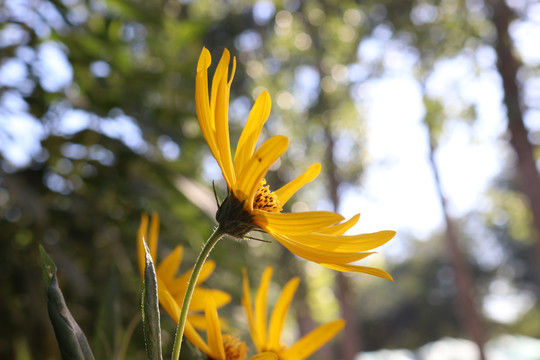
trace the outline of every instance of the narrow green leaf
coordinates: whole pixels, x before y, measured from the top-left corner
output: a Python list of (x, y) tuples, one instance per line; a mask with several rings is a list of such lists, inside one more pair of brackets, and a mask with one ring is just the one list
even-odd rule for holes
[(42, 263), (43, 279), (46, 291), (51, 284), (53, 276), (56, 274), (57, 269), (55, 263), (45, 250), (42, 245), (39, 245), (39, 249), (41, 257)]
[(66, 304), (62, 293), (58, 285), (56, 274), (53, 274), (52, 280), (47, 292), (49, 317), (53, 326), (61, 354), (63, 360), (94, 360), (94, 357), (84, 334), (72, 316)]
[(142, 316), (147, 356), (149, 360), (162, 360), (159, 305), (156, 275), (152, 259), (148, 248), (144, 241), (145, 249), (145, 267), (144, 286), (142, 300)]
[(62, 293), (58, 285), (56, 274), (57, 267), (54, 262), (40, 244), (39, 248), (42, 260), (43, 277), (46, 288), (48, 312), (53, 327), (63, 360), (94, 360), (94, 357), (84, 334), (72, 316), (66, 304)]

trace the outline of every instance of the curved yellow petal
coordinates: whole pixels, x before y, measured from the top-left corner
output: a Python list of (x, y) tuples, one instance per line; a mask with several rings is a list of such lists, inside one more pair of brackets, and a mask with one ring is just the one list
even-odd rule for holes
[(228, 114), (230, 85), (228, 81), (228, 71), (230, 59), (230, 53), (226, 48), (224, 51), (213, 78), (212, 85), (211, 110), (214, 115), (216, 140), (221, 161), (221, 165), (224, 177), (227, 183), (232, 187), (236, 182), (233, 166), (230, 145), (228, 118)]
[[(217, 97), (217, 86), (220, 81), (213, 81), (212, 96), (211, 100), (209, 96), (208, 81), (208, 69), (211, 63), (211, 57), (209, 51), (205, 48), (203, 48), (198, 62), (196, 80), (196, 88), (195, 95), (197, 116), (201, 130), (213, 156), (216, 160), (222, 171), (224, 178), (227, 182), (228, 187), (231, 188), (234, 184), (230, 183), (231, 179), (229, 175), (229, 166), (224, 165), (223, 155), (220, 150), (216, 133), (215, 112), (215, 105)], [(220, 79), (214, 74), (214, 80)], [(212, 99), (212, 105), (209, 103)]]
[(340, 264), (345, 264), (360, 260), (370, 255), (372, 253), (356, 252), (336, 252), (317, 248), (304, 244), (299, 243), (288, 237), (276, 233), (272, 233), (268, 233), (284, 246), (296, 255), (305, 259), (319, 263)]
[(340, 222), (344, 220), (343, 216), (333, 212), (325, 211), (313, 211), (293, 213), (276, 213), (257, 210), (253, 210), (253, 223), (265, 229), (268, 229), (274, 233), (278, 233), (289, 236), (299, 234), (308, 234), (323, 228)]
[(184, 334), (189, 341), (195, 346), (202, 351), (211, 357), (215, 357), (216, 355), (205, 342), (197, 332), (193, 326), (189, 321), (187, 321), (185, 327)]
[(205, 315), (207, 326), (207, 337), (208, 345), (213, 353), (217, 355), (216, 360), (226, 360), (225, 353), (218, 314), (216, 304), (210, 297), (206, 303)]
[(147, 214), (143, 213), (141, 215), (141, 220), (137, 235), (137, 244), (138, 262), (140, 273), (142, 278), (144, 278), (145, 262), (145, 256), (144, 241), (146, 241), (148, 225), (148, 218)]
[(261, 348), (263, 348), (267, 341), (267, 303), (268, 291), (273, 271), (272, 267), (266, 267), (266, 268), (261, 278), (261, 281), (256, 295), (255, 304), (255, 325), (257, 329), (257, 333), (259, 337), (259, 343), (262, 344)]
[[(199, 311), (205, 309), (207, 299), (212, 298), (215, 303), (217, 307), (223, 306), (230, 302), (231, 298), (229, 294), (223, 291), (215, 289), (208, 289), (200, 287), (196, 287), (190, 305), (189, 309), (195, 311)], [(183, 293), (178, 296), (174, 296), (178, 303), (182, 303), (184, 295)]]
[(295, 293), (299, 284), (300, 279), (296, 277), (288, 282), (283, 289), (276, 303), (270, 319), (267, 350), (276, 351), (276, 352), (280, 350), (280, 339), (286, 316)]
[(355, 272), (364, 273), (375, 276), (383, 278), (388, 280), (393, 281), (393, 277), (384, 270), (372, 267), (361, 266), (344, 264), (342, 265), (333, 264), (321, 263), (321, 265), (334, 270), (345, 272)]
[(246, 200), (248, 208), (252, 211), (252, 204), (255, 193), (260, 185), (260, 183), (270, 167), (286, 150), (288, 145), (288, 139), (284, 136), (274, 136), (263, 143), (255, 152), (245, 165), (243, 171), (239, 174), (237, 183), (234, 190), (235, 194), (240, 201)]
[(234, 163), (235, 173), (240, 174), (248, 160), (250, 159), (253, 154), (255, 147), (263, 126), (269, 116), (271, 108), (271, 102), (270, 95), (264, 90), (257, 99), (250, 113), (246, 124), (239, 139), (235, 154)]
[[(192, 269), (184, 273), (172, 281), (168, 284), (169, 290), (175, 297), (180, 293), (184, 293), (192, 273)], [(197, 285), (201, 284), (212, 274), (214, 270), (216, 265), (214, 261), (210, 260), (205, 262), (201, 270), (200, 275), (197, 281)]]
[(157, 277), (158, 295), (159, 301), (161, 305), (169, 315), (176, 324), (180, 316), (180, 310), (181, 312), (180, 306), (168, 290), (166, 285)]
[(336, 252), (337, 253), (360, 252), (373, 249), (378, 247), (389, 241), (395, 234), (393, 231), (383, 231), (375, 233), (354, 235), (346, 235), (340, 236), (328, 235), (320, 233), (312, 233), (305, 235), (284, 235), (298, 244), (320, 250)]
[(148, 245), (150, 253), (155, 264), (157, 261), (157, 250), (159, 234), (159, 217), (158, 215), (155, 211), (152, 215), (150, 225), (150, 232), (148, 241)]
[(280, 188), (274, 192), (277, 195), (280, 202), (281, 206), (284, 206), (287, 201), (301, 188), (308, 183), (314, 180), (319, 174), (321, 170), (321, 163), (317, 163), (310, 166), (304, 173)]
[(182, 260), (183, 248), (181, 245), (178, 245), (166, 258), (162, 260), (156, 270), (156, 276), (162, 279), (166, 284), (173, 280), (180, 266)]
[(280, 354), (280, 360), (302, 360), (307, 358), (331, 339), (345, 326), (345, 320), (337, 320), (335, 321), (321, 326), (309, 333), (293, 345)]
[[(197, 313), (192, 313), (188, 314), (188, 321), (192, 324), (195, 329), (200, 330), (205, 330), (207, 329), (207, 325), (206, 321), (205, 316)], [(229, 328), (226, 322), (223, 318), (220, 318), (220, 324), (222, 331), (226, 330)]]
[(336, 236), (342, 235), (359, 221), (360, 215), (361, 214), (357, 214), (348, 220), (340, 224), (333, 225), (323, 229), (319, 229), (318, 232), (319, 232), (330, 235), (338, 235)]
[(253, 312), (252, 302), (251, 298), (249, 282), (247, 271), (243, 268), (243, 289), (242, 304), (246, 312), (248, 320), (248, 324), (252, 340), (257, 350), (257, 351), (261, 351), (263, 345), (261, 341), (260, 336), (257, 331), (257, 326), (256, 328)]
[(215, 131), (214, 118), (210, 108), (208, 82), (208, 69), (211, 64), (211, 56), (209, 52), (206, 48), (203, 48), (199, 58), (197, 67), (195, 99), (196, 101), (196, 110), (201, 130), (206, 141), (213, 155), (220, 164), (221, 162), (217, 148), (217, 144), (215, 136)]

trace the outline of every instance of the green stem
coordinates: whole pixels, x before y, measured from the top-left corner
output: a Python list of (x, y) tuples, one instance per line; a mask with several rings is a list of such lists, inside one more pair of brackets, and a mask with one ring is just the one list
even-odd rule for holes
[(190, 303), (196, 286), (199, 275), (206, 260), (209, 254), (215, 245), (225, 234), (221, 226), (218, 226), (204, 245), (202, 250), (197, 259), (195, 264), (186, 290), (177, 327), (175, 337), (171, 360), (178, 360), (179, 358), (182, 340)]

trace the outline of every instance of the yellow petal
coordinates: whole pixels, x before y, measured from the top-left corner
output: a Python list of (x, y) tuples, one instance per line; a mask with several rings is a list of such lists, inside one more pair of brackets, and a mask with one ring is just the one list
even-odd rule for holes
[(180, 306), (168, 290), (167, 286), (160, 280), (162, 279), (157, 278), (158, 291), (158, 295), (159, 301), (161, 305), (169, 315), (175, 323), (177, 323), (180, 315), (180, 310), (181, 312)]
[(212, 79), (211, 89), (210, 104), (210, 109), (212, 114), (215, 114), (218, 95), (220, 83), (223, 78), (224, 72), (227, 71), (228, 73), (228, 69), (230, 58), (230, 53), (228, 49), (224, 49), (222, 56), (216, 68), (214, 75)]
[(280, 360), (302, 360), (307, 358), (331, 339), (344, 327), (345, 323), (343, 320), (338, 320), (321, 326), (309, 333), (300, 340), (280, 354)]
[(299, 243), (288, 237), (275, 233), (268, 233), (272, 236), (284, 246), (296, 255), (305, 259), (319, 263), (344, 264), (360, 260), (368, 256), (373, 253), (355, 252), (336, 252), (322, 249), (318, 249), (309, 245), (310, 244)]
[(360, 252), (373, 249), (378, 247), (389, 241), (396, 233), (392, 231), (382, 231), (374, 233), (354, 235), (346, 236), (348, 235), (340, 236), (328, 235), (320, 233), (312, 233), (305, 235), (296, 235), (294, 234), (286, 236), (290, 239), (300, 245), (304, 245), (312, 248), (339, 253)]
[[(208, 289), (200, 287), (196, 287), (190, 305), (189, 309), (195, 311), (199, 311), (205, 309), (207, 299), (211, 297), (215, 303), (217, 307), (221, 307), (230, 302), (231, 296), (227, 293), (223, 291), (215, 289)], [(183, 293), (178, 296), (174, 296), (178, 303), (182, 303), (184, 295)]]
[(228, 72), (230, 57), (229, 51), (225, 49), (217, 68), (212, 83), (212, 104), (211, 109), (214, 114), (216, 140), (220, 156), (223, 175), (229, 185), (233, 186), (236, 182), (231, 155), (229, 134), (228, 115), (230, 84), (228, 81)]
[(219, 319), (216, 305), (210, 297), (206, 303), (205, 315), (207, 324), (207, 337), (208, 345), (213, 353), (218, 355), (217, 360), (225, 360), (225, 354)]
[(257, 350), (257, 351), (261, 351), (262, 345), (263, 345), (260, 339), (254, 320), (252, 304), (249, 282), (247, 271), (243, 268), (243, 291), (242, 304), (245, 310), (247, 315), (249, 328), (252, 340)]
[(281, 205), (282, 206), (301, 188), (308, 183), (315, 179), (319, 174), (321, 170), (321, 164), (317, 163), (310, 166), (304, 173), (288, 183), (279, 189), (275, 191), (276, 196), (277, 195)]
[(250, 113), (246, 124), (239, 139), (235, 154), (234, 163), (235, 171), (238, 175), (241, 173), (246, 163), (253, 154), (255, 147), (263, 126), (269, 116), (271, 107), (271, 100), (268, 92), (263, 91), (256, 101)]
[[(184, 273), (180, 276), (172, 281), (168, 285), (171, 292), (175, 297), (182, 292), (182, 297), (185, 291), (190, 278), (191, 277), (192, 269)], [(200, 275), (197, 281), (197, 285), (202, 284), (213, 272), (215, 268), (215, 261), (210, 260), (205, 262), (201, 270)]]
[(204, 341), (189, 321), (187, 321), (185, 327), (184, 334), (189, 341), (195, 346), (202, 351), (211, 357), (215, 357), (216, 355)]
[(258, 290), (256, 295), (255, 304), (255, 325), (257, 329), (257, 333), (259, 337), (259, 342), (263, 348), (267, 341), (267, 304), (268, 290), (270, 283), (273, 271), (272, 267), (266, 267), (266, 268), (261, 278), (261, 282)]
[(337, 213), (325, 211), (313, 211), (293, 213), (275, 213), (258, 210), (254, 210), (253, 213), (254, 217), (252, 221), (257, 225), (265, 229), (269, 229), (273, 232), (289, 236), (291, 235), (311, 233), (327, 226), (341, 222), (344, 218)]
[(340, 265), (333, 264), (321, 263), (321, 265), (334, 270), (345, 272), (357, 272), (364, 273), (375, 276), (383, 278), (388, 280), (393, 281), (392, 276), (383, 270), (376, 268), (363, 266), (351, 265), (344, 264)]
[(207, 260), (204, 264), (199, 275), (197, 282), (197, 284), (201, 284), (207, 280), (212, 274), (214, 271), (216, 267), (216, 265), (215, 261), (211, 260)]
[(179, 245), (161, 262), (156, 270), (156, 276), (162, 279), (166, 283), (172, 281), (177, 272), (182, 260), (183, 248), (181, 245)]
[[(192, 324), (195, 329), (200, 330), (206, 330), (207, 327), (206, 320), (205, 316), (203, 315), (191, 313), (189, 314), (188, 315), (188, 321)], [(226, 321), (224, 319), (220, 318), (220, 324), (222, 331), (227, 330), (228, 328)]]
[(202, 315), (188, 314), (188, 319), (195, 329), (200, 330), (206, 330), (207, 326), (206, 325), (206, 321), (205, 316)]
[(148, 223), (148, 216), (144, 212), (141, 216), (141, 220), (137, 236), (137, 244), (138, 262), (140, 273), (142, 278), (144, 278), (145, 260), (145, 255), (144, 242), (147, 235)]
[(323, 229), (318, 230), (318, 233), (319, 232), (330, 235), (342, 235), (359, 221), (360, 215), (361, 214), (357, 214), (350, 219), (340, 224), (333, 225)]
[(274, 353), (270, 352), (265, 352), (256, 355), (248, 359), (251, 360), (279, 360), (278, 356)]
[(285, 319), (294, 295), (297, 289), (300, 279), (297, 277), (290, 280), (283, 289), (278, 300), (275, 305), (270, 321), (269, 329), (267, 350), (278, 351), (280, 350), (280, 337), (284, 325)]
[(238, 181), (234, 189), (236, 197), (241, 201), (246, 200), (250, 210), (252, 209), (253, 198), (259, 186), (261, 181), (267, 172), (270, 166), (286, 151), (288, 144), (288, 139), (284, 136), (274, 136), (266, 141), (257, 149), (253, 155), (247, 162), (242, 172), (238, 177)]
[(209, 51), (204, 47), (200, 55), (197, 68), (195, 97), (196, 103), (196, 111), (200, 127), (204, 137), (210, 149), (220, 168), (222, 168), (222, 161), (217, 144), (215, 127), (214, 114), (210, 108), (210, 104), (208, 84), (208, 69), (211, 63), (211, 57)]
[(150, 226), (150, 231), (148, 243), (149, 250), (153, 260), (155, 263), (157, 260), (157, 251), (159, 232), (159, 218), (158, 214), (155, 212), (152, 214)]

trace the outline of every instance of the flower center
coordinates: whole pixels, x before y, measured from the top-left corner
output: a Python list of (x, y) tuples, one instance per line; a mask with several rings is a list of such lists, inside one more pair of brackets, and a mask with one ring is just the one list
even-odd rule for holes
[(223, 342), (225, 353), (225, 360), (242, 360), (247, 358), (247, 354), (248, 348), (246, 344), (242, 341), (236, 337), (228, 334), (224, 334), (223, 337)]
[(279, 200), (277, 195), (274, 192), (270, 191), (269, 185), (266, 185), (266, 180), (262, 178), (259, 188), (256, 193), (253, 202), (253, 209), (257, 209), (270, 212), (276, 212), (278, 213), (282, 211), (282, 207)]

